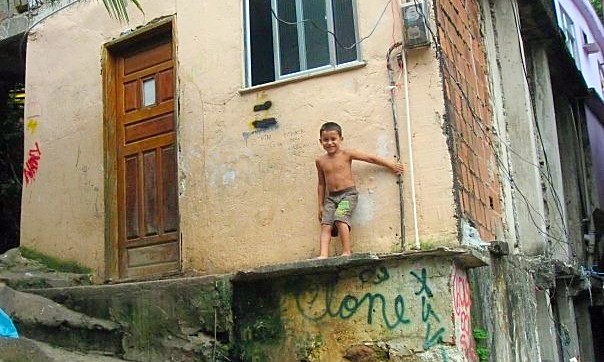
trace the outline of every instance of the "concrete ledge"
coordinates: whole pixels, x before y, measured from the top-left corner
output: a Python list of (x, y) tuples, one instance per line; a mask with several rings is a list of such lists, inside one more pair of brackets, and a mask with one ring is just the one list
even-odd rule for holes
[(400, 253), (379, 254), (371, 253), (356, 253), (349, 257), (338, 256), (325, 259), (311, 259), (287, 263), (264, 266), (252, 269), (239, 271), (230, 279), (235, 282), (267, 279), (291, 275), (307, 275), (339, 270), (352, 267), (377, 264), (386, 261), (394, 260), (415, 259), (430, 257), (441, 257), (450, 258), (465, 268), (473, 268), (489, 265), (489, 259), (488, 254), (480, 252), (476, 250), (467, 248), (454, 249), (442, 248), (423, 251), (408, 251)]

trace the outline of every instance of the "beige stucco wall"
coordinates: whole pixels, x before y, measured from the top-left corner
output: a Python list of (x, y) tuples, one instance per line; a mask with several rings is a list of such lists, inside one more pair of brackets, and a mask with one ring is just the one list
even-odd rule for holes
[[(120, 33), (163, 15), (174, 14), (177, 64), (180, 212), (184, 268), (211, 273), (314, 257), (318, 251), (318, 234), (315, 157), (323, 152), (318, 142), (318, 129), (325, 120), (338, 121), (344, 128), (345, 146), (392, 158), (395, 148), (385, 55), (393, 36), (392, 17), (384, 16), (373, 35), (361, 44), (364, 67), (250, 92), (242, 92), (244, 71), (242, 1), (145, 1), (143, 16), (132, 10), (130, 25), (121, 25), (107, 17), (102, 6), (93, 2), (74, 5), (35, 26), (28, 41), (26, 122), (36, 120), (37, 128), (26, 128), (25, 151), (38, 142), (41, 152), (36, 178), (23, 189), (22, 244), (61, 257), (78, 260), (104, 274), (105, 229), (103, 119), (101, 62), (102, 44), (119, 37)], [(443, 106), (438, 66), (430, 49), (410, 51), (408, 61), (414, 165), (420, 238), (434, 245), (454, 243), (456, 227), (452, 194), (451, 164), (441, 127)], [(375, 165), (354, 164), (360, 200), (353, 222), (353, 250), (357, 252), (387, 252), (400, 250), (399, 192), (395, 176)], [(383, 4), (357, 1), (361, 37), (370, 33), (383, 8)], [(404, 161), (408, 163), (406, 117), (403, 86), (396, 92)], [(409, 171), (404, 178), (407, 244), (413, 245), (413, 219)], [(271, 131), (246, 135), (254, 118), (275, 117), (280, 127)], [(252, 106), (270, 100), (274, 106), (256, 115)], [(393, 34), (399, 39), (398, 19)]]

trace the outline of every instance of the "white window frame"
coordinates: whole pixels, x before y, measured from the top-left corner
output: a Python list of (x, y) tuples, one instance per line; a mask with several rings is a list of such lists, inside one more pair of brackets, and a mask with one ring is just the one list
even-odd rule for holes
[(565, 10), (561, 8), (561, 28), (565, 36), (566, 45), (571, 54), (571, 56), (575, 59), (575, 63), (578, 69), (580, 69), (580, 61), (578, 49), (578, 43), (575, 30), (574, 23), (571, 18)]
[[(252, 85), (252, 79), (250, 25), (250, 13), (249, 0), (244, 0), (245, 44), (245, 87), (251, 87), (260, 86), (283, 80), (300, 77), (305, 75), (332, 69), (337, 69), (345, 65), (356, 62), (360, 62), (361, 52), (359, 41), (358, 19), (357, 6), (356, 0), (351, 0), (356, 47), (356, 59), (346, 63), (337, 64), (336, 42), (332, 35), (328, 33), (329, 64), (311, 69), (307, 69), (307, 62), (303, 28), (302, 17), (302, 1), (310, 1), (308, 0), (294, 0), (296, 3), (296, 17), (298, 22), (297, 27), (299, 49), (300, 71), (283, 75), (281, 73), (279, 31), (279, 20), (271, 14), (273, 38), (274, 81), (255, 85)], [(332, 0), (320, 0), (325, 2), (327, 22), (327, 28), (331, 33), (335, 33), (334, 17), (332, 5)], [(277, 4), (278, 0), (270, 0), (273, 11), (279, 16)]]

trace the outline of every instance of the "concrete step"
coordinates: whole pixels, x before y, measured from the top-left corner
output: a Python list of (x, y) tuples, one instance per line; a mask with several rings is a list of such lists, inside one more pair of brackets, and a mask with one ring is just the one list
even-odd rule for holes
[(94, 354), (86, 354), (78, 352), (74, 352), (52, 346), (45, 343), (25, 338), (14, 339), (0, 338), (0, 362), (16, 362), (20, 361), (39, 362), (119, 362), (124, 360), (113, 357)]
[(74, 311), (104, 320), (110, 320), (122, 326), (124, 330), (122, 342), (124, 350), (122, 358), (134, 361), (201, 361), (224, 362), (238, 360), (231, 357), (233, 345), (233, 320), (231, 306), (232, 287), (230, 281), (230, 274), (216, 276), (190, 277), (151, 281), (119, 284), (30, 290), (30, 292), (49, 298)]
[(123, 349), (122, 345), (123, 331), (120, 325), (114, 322), (89, 316), (69, 309), (47, 298), (37, 295), (16, 291), (4, 284), (0, 284), (0, 306), (11, 318), (20, 334), (29, 338), (48, 343), (71, 350), (86, 352), (96, 352), (119, 356), (123, 355)]
[(40, 262), (23, 257), (19, 248), (14, 248), (0, 255), (0, 281), (16, 290), (40, 288), (66, 287), (75, 286), (88, 285), (92, 284), (91, 279), (89, 274), (85, 274), (56, 271)]

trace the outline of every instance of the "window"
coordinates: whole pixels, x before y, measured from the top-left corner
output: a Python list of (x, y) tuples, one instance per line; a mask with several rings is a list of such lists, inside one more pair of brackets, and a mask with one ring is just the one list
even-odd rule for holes
[(574, 23), (566, 12), (563, 9), (561, 12), (561, 29), (565, 35), (566, 41), (566, 45), (573, 58), (575, 59), (575, 62), (578, 68), (580, 68), (580, 66), (578, 54), (577, 41), (575, 33)]
[(156, 93), (155, 78), (150, 78), (143, 80), (142, 85), (143, 83), (142, 96), (143, 100), (142, 101), (144, 107), (155, 105), (156, 101)]
[(298, 74), (333, 68), (339, 65), (355, 61), (359, 58), (354, 0), (246, 0), (247, 31), (246, 48), (247, 63), (246, 70), (247, 86), (253, 86), (288, 78)]

